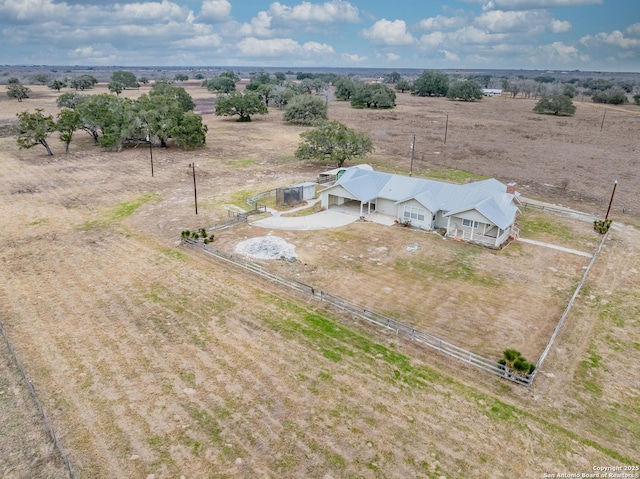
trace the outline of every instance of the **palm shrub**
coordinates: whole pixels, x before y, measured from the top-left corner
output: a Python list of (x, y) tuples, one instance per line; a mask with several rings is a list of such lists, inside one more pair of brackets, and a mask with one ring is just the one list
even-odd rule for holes
[(207, 233), (205, 228), (201, 228), (197, 231), (183, 230), (181, 233), (181, 237), (184, 239), (191, 239), (197, 241), (202, 239), (204, 244), (208, 244), (214, 241), (215, 235), (213, 234), (207, 234)]
[(609, 229), (612, 223), (612, 219), (606, 219), (604, 220), (594, 220), (594, 230), (595, 230), (602, 234), (606, 233)]
[(503, 358), (498, 361), (498, 363), (504, 366), (508, 370), (516, 374), (522, 375), (531, 374), (535, 369), (535, 365), (527, 361), (520, 352), (514, 349), (508, 349), (503, 351)]

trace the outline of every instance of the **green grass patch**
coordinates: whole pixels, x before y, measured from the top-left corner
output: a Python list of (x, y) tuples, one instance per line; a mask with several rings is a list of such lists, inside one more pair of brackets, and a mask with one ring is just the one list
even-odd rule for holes
[(180, 378), (189, 388), (194, 389), (197, 387), (195, 373), (186, 371), (179, 371), (178, 374)]
[(187, 258), (185, 254), (181, 252), (171, 248), (161, 248), (161, 253), (166, 257), (180, 261), (186, 261)]
[(133, 200), (121, 203), (115, 207), (102, 212), (99, 214), (99, 218), (93, 220), (87, 221), (83, 224), (82, 229), (86, 231), (97, 228), (109, 226), (111, 224), (127, 218), (134, 214), (140, 207), (146, 203), (159, 199), (159, 195), (155, 193), (146, 193)]
[(498, 402), (493, 406), (489, 409), (490, 415), (497, 418), (501, 420), (508, 420), (512, 418), (514, 413), (515, 409), (514, 407), (504, 403)]
[(534, 239), (538, 238), (543, 239), (550, 236), (578, 245), (582, 245), (586, 243), (594, 245), (599, 241), (599, 237), (576, 234), (571, 228), (559, 218), (538, 212), (526, 211), (518, 220), (518, 225), (520, 229), (520, 235), (524, 237)]
[(461, 184), (486, 179), (489, 177), (470, 172), (465, 170), (450, 168), (430, 168), (420, 173), (431, 179), (439, 180)]
[(136, 199), (132, 201), (120, 203), (110, 214), (110, 219), (114, 221), (120, 220), (126, 218), (130, 216), (138, 209), (144, 204), (152, 200), (157, 198), (157, 194), (145, 193)]
[(257, 161), (256, 159), (246, 158), (244, 159), (233, 159), (228, 162), (229, 165), (233, 167), (241, 168), (245, 168), (254, 165)]
[(29, 223), (27, 224), (30, 226), (36, 226), (41, 224), (45, 224), (48, 220), (48, 218), (43, 218), (36, 220)]
[[(489, 177), (464, 170), (444, 167), (427, 167), (420, 169), (419, 173), (414, 172), (414, 177), (424, 177), (430, 179), (462, 184), (489, 178)], [(381, 171), (394, 174), (408, 175), (409, 171), (407, 168), (393, 167), (386, 163), (380, 162), (374, 165), (376, 171)], [(399, 158), (394, 158), (390, 159), (403, 165), (406, 160)]]
[(195, 408), (189, 409), (189, 415), (197, 424), (202, 431), (207, 435), (209, 439), (217, 442), (220, 441), (220, 437), (222, 430), (216, 419), (204, 410), (202, 410)]
[(320, 203), (316, 203), (315, 205), (295, 211), (291, 213), (283, 213), (282, 216), (291, 217), (301, 217), (311, 215), (317, 213), (321, 211)]
[(609, 322), (613, 325), (620, 328), (624, 328), (627, 323), (627, 319), (634, 319), (640, 317), (640, 294), (622, 291), (618, 291), (611, 296), (600, 312), (599, 318), (603, 321)]
[(152, 463), (151, 463), (153, 467), (166, 466), (170, 467), (175, 466), (175, 462), (171, 456), (170, 450), (172, 443), (172, 439), (166, 435), (164, 436), (155, 435), (148, 439), (148, 443), (156, 456)]
[(224, 202), (235, 206), (239, 208), (244, 211), (248, 211), (249, 207), (246, 201), (248, 198), (257, 194), (261, 192), (258, 190), (237, 190), (225, 198)]

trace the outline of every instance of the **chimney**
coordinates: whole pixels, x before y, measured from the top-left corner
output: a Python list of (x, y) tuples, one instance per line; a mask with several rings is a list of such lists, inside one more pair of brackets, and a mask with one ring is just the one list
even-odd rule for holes
[(511, 182), (507, 184), (506, 193), (515, 195), (516, 193), (517, 187), (517, 183), (515, 182)]

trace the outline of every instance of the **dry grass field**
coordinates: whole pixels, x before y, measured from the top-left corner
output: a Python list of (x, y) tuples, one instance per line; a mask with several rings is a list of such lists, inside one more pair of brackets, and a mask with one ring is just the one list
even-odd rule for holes
[[(533, 387), (514, 386), (306, 301), (278, 287), (179, 245), (180, 230), (210, 225), (227, 217), (227, 205), (241, 205), (245, 195), (313, 178), (324, 165), (296, 162), (292, 156), (303, 128), (285, 125), (278, 110), (248, 124), (204, 114), (209, 130), (206, 147), (194, 151), (154, 150), (155, 176), (150, 175), (148, 150), (143, 147), (108, 153), (92, 146), (88, 135), (78, 132), (68, 156), (55, 138), (51, 141), (55, 156), (47, 157), (43, 148), (19, 151), (12, 137), (0, 137), (0, 317), (79, 478), (147, 477), (399, 478), (542, 477), (544, 473), (591, 473), (594, 466), (637, 465), (640, 454), (640, 397), (638, 361), (640, 350), (640, 247), (637, 152), (638, 110), (630, 106), (608, 112), (602, 135), (599, 131), (603, 107), (580, 103), (575, 118), (556, 118), (532, 114), (533, 101), (492, 98), (471, 105), (399, 95), (397, 109), (384, 112), (353, 110), (343, 103), (330, 102), (329, 116), (372, 135), (376, 149), (370, 160), (380, 170), (407, 172), (410, 134), (417, 134), (415, 173), (457, 182), (487, 176), (520, 183), (524, 195), (544, 198), (590, 212), (605, 211), (613, 180), (619, 178), (610, 236)], [(517, 347), (535, 362), (588, 261), (583, 257), (517, 242), (498, 252), (442, 240), (430, 234), (364, 222), (325, 232), (271, 232), (296, 245), (298, 263), (273, 262), (269, 267), (442, 336), (476, 352), (495, 358), (505, 347)], [(64, 477), (60, 461), (48, 442), (25, 389), (2, 348), (7, 380), (0, 383), (0, 452), (9, 451), (13, 462), (0, 462), (0, 475), (11, 478)], [(588, 224), (527, 211), (519, 220), (528, 237), (589, 252), (599, 240)], [(0, 96), (0, 123), (11, 123), (18, 111), (39, 107), (56, 114), (55, 92), (35, 86), (32, 98), (19, 103)], [(242, 239), (270, 233), (250, 224), (219, 232), (214, 245), (231, 252)], [(195, 83), (186, 84), (203, 112), (210, 111), (211, 96)], [(192, 161), (198, 163), (199, 216), (193, 211)], [(442, 142), (446, 113), (450, 115), (447, 145)]]

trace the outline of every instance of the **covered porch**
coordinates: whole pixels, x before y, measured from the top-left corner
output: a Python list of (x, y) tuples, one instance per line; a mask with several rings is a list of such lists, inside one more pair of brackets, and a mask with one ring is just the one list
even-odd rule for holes
[(472, 220), (453, 216), (449, 216), (447, 224), (446, 231), (446, 237), (459, 238), (464, 241), (481, 244), (488, 247), (498, 248), (512, 236), (517, 237), (519, 232), (513, 224), (504, 229), (494, 224), (477, 220)]

